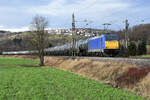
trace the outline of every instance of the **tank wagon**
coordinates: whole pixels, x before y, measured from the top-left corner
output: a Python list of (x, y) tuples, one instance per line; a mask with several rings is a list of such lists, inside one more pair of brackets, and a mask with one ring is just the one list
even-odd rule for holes
[[(90, 38), (86, 39), (83, 39), (76, 41), (75, 47), (76, 55), (79, 56), (105, 56), (103, 55), (110, 56), (114, 56), (118, 54), (120, 50), (119, 41), (119, 39), (118, 34), (106, 33), (108, 34), (104, 34), (100, 36)], [(45, 49), (45, 53), (46, 55), (63, 56), (71, 56), (72, 54), (72, 43), (68, 43), (60, 46), (57, 46)], [(35, 51), (20, 51), (16, 52), (2, 52), (2, 54), (7, 55), (5, 54), (10, 55), (17, 55), (22, 54), (22, 55), (34, 53), (37, 53), (37, 51), (33, 52)]]
[(28, 55), (37, 53), (37, 51), (12, 51), (8, 52), (2, 52), (2, 55)]

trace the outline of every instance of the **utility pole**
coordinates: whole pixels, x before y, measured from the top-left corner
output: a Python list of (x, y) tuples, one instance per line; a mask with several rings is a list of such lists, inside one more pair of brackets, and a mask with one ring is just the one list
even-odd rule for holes
[(125, 46), (127, 50), (128, 48), (128, 41), (129, 43), (128, 30), (129, 26), (128, 19), (126, 19), (125, 22)]
[(103, 24), (104, 26), (104, 32), (106, 33), (109, 25), (112, 25), (109, 23), (105, 23)]
[(76, 50), (75, 49), (76, 41), (75, 36), (76, 38), (75, 27), (75, 17), (73, 12), (72, 17), (72, 59), (75, 59), (76, 54), (75, 56)]
[(125, 56), (128, 56), (128, 41), (129, 43), (128, 30), (129, 26), (128, 19), (126, 19), (125, 22)]

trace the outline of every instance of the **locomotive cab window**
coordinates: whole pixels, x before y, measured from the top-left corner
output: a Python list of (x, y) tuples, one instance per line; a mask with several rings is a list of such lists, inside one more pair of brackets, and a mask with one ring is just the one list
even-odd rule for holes
[(106, 35), (106, 37), (105, 35), (106, 41), (118, 41), (118, 37), (117, 36), (109, 35), (110, 36)]

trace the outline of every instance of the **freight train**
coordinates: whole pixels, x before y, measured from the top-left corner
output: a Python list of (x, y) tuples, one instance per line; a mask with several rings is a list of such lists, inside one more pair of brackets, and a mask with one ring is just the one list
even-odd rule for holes
[[(72, 43), (68, 43), (61, 46), (57, 46), (45, 49), (45, 53), (46, 55), (61, 56), (70, 56), (72, 55), (72, 51), (74, 50), (76, 55), (79, 56), (115, 56), (119, 53), (120, 49), (119, 40), (118, 34), (110, 33), (106, 33), (108, 34), (104, 34), (100, 36), (90, 38), (86, 39), (83, 39), (76, 41), (76, 43), (73, 50), (72, 46), (73, 48), (73, 44)], [(1, 53), (5, 55), (7, 54), (11, 55), (12, 54), (30, 54), (34, 52), (35, 51), (28, 52), (30, 51), (20, 51), (16, 52), (3, 52)]]

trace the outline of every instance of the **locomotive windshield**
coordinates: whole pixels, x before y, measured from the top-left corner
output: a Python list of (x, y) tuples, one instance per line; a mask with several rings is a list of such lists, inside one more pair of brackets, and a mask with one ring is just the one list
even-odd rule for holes
[(107, 35), (105, 36), (106, 40), (107, 41), (118, 41), (118, 36), (116, 35)]

